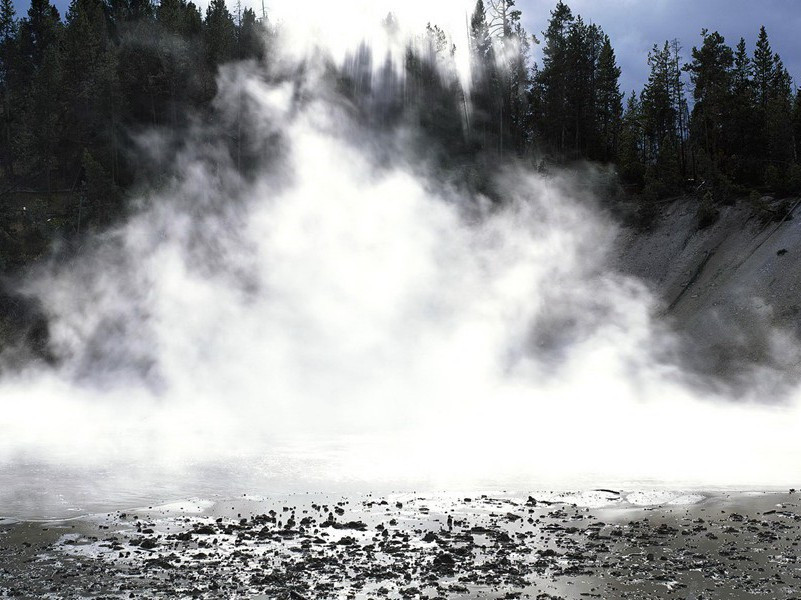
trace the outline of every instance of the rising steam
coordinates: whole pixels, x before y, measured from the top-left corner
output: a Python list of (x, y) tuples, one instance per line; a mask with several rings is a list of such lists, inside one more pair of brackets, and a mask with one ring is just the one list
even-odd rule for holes
[(350, 106), (334, 97), (316, 68), (306, 68), (303, 103), (297, 100), (297, 83), (269, 84), (253, 65), (232, 65), (221, 69), (217, 105), (221, 121), (245, 116), (254, 140), (271, 140), (255, 177), (242, 178), (227, 153), (200, 130), (170, 162), (170, 183), (158, 193), (143, 194), (141, 210), (120, 227), (93, 240), (75, 259), (45, 267), (22, 283), (22, 291), (39, 299), (51, 326), (51, 352), (60, 359), (56, 368), (34, 365), (0, 383), (0, 461), (8, 473), (17, 464), (42, 464), (72, 469), (147, 465), (162, 475), (222, 463), (255, 464), (286, 459), (298, 481), (316, 485), (345, 480), (365, 488), (387, 485), (469, 486), (492, 483), (530, 487), (643, 479), (684, 484), (786, 484), (801, 475), (798, 403), (769, 407), (748, 401), (733, 406), (685, 385), (680, 370), (661, 359), (676, 342), (655, 320), (656, 302), (643, 284), (608, 267), (616, 226), (597, 209), (591, 193), (568, 175), (542, 176), (515, 165), (497, 168), (494, 185), (505, 202), (500, 205), (465, 186), (429, 173), (411, 153), (404, 130), (381, 140), (351, 117)]

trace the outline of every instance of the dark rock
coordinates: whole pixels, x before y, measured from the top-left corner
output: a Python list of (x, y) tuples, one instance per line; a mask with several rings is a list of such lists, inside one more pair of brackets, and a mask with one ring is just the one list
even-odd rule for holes
[(147, 538), (143, 539), (139, 545), (140, 548), (148, 550), (151, 550), (158, 546), (158, 541), (154, 538)]
[(194, 533), (201, 535), (212, 535), (216, 533), (216, 530), (212, 526), (208, 525), (202, 525), (194, 530)]
[(456, 561), (452, 555), (448, 553), (440, 553), (434, 558), (433, 563), (434, 568), (441, 571), (452, 571), (456, 563)]

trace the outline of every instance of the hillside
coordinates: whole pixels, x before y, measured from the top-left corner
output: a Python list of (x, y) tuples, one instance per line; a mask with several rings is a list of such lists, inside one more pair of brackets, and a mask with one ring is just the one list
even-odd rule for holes
[(697, 228), (696, 199), (682, 198), (666, 205), (653, 228), (648, 233), (627, 228), (621, 232), (616, 257), (619, 268), (646, 281), (662, 301), (662, 313), (686, 341), (685, 361), (697, 372), (724, 380), (741, 382), (742, 377), (753, 378), (756, 374), (750, 367), (757, 364), (757, 371), (782, 371), (782, 379), (793, 378), (799, 369), (801, 357), (794, 341), (801, 331), (801, 220), (792, 216), (799, 211), (796, 201), (783, 201), (781, 205), (791, 207), (790, 215), (781, 222), (764, 222), (747, 202), (721, 207), (716, 223), (704, 229)]

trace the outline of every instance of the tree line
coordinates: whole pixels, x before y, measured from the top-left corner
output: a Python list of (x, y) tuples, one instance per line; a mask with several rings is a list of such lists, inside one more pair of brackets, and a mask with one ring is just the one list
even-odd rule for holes
[[(519, 11), (509, 22), (513, 27), (495, 28), (495, 39), (487, 43), (492, 21), (499, 18), (498, 5), (512, 7), (514, 1), (490, 0), (490, 10), (479, 0), (470, 24), (474, 71), (473, 103), (477, 113), (476, 125), (499, 133), (490, 145), (521, 149), (528, 153), (562, 163), (577, 160), (598, 161), (615, 164), (622, 179), (647, 202), (699, 189), (708, 202), (728, 202), (751, 191), (769, 191), (778, 195), (801, 194), (801, 96), (779, 55), (772, 50), (765, 27), (759, 29), (753, 53), (749, 53), (744, 38), (732, 49), (720, 33), (702, 29), (700, 45), (693, 47), (686, 61), (677, 39), (654, 45), (646, 58), (650, 73), (643, 89), (624, 96), (619, 87), (620, 70), (611, 41), (599, 25), (587, 23), (561, 0), (552, 11), (541, 41), (542, 60), (525, 71), (510, 66), (507, 73), (524, 74), (503, 83), (494, 72), (497, 62), (492, 55), (514, 39), (515, 59), (525, 64), (531, 44), (540, 41), (526, 36), (519, 24)], [(515, 146), (503, 142), (505, 105), (511, 138), (519, 143)]]
[[(733, 202), (736, 198), (770, 193), (780, 196), (801, 194), (801, 96), (779, 55), (772, 50), (765, 27), (760, 28), (752, 54), (743, 38), (731, 49), (719, 33), (702, 30), (701, 41), (685, 58), (678, 39), (654, 45), (645, 57), (650, 73), (642, 89), (623, 95), (619, 83), (621, 72), (611, 40), (599, 24), (587, 22), (560, 0), (552, 11), (540, 38), (526, 33), (514, 0), (478, 0), (469, 19), (470, 85), (465, 91), (455, 70), (454, 47), (445, 31), (430, 25), (415, 45), (410, 46), (402, 76), (395, 69), (371, 79), (373, 59), (369, 49), (363, 47), (343, 73), (353, 96), (367, 98), (374, 109), (376, 96), (383, 98), (380, 124), (393, 124), (411, 118), (427, 133), (426, 149), (432, 138), (439, 143), (447, 162), (494, 163), (495, 156), (520, 157), (541, 165), (590, 161), (611, 164), (645, 215), (661, 200), (685, 193), (697, 194), (708, 217), (714, 213), (716, 204)], [(539, 44), (541, 59), (535, 63), (531, 57), (533, 47)]]
[[(618, 86), (621, 73), (610, 37), (596, 24), (587, 22), (559, 0), (539, 37), (526, 33), (515, 0), (478, 0), (467, 22), (471, 70), (469, 87), (464, 85), (455, 64), (456, 50), (447, 32), (432, 24), (408, 45), (402, 66), (372, 55), (372, 49), (363, 45), (341, 65), (329, 65), (333, 82), (375, 127), (388, 129), (411, 122), (425, 139), (426, 157), (446, 163), (493, 163), (498, 156), (561, 164), (587, 160), (615, 165), (621, 179), (644, 204), (691, 190), (700, 190), (706, 203), (724, 202), (753, 190), (801, 194), (801, 97), (779, 55), (773, 52), (765, 28), (760, 29), (752, 54), (743, 39), (732, 49), (718, 32), (702, 31), (700, 43), (685, 60), (678, 40), (654, 46), (645, 58), (651, 70), (643, 89), (624, 95)], [(80, 199), (61, 216), (36, 227), (40, 240), (113, 221), (122, 209), (124, 196), (146, 169), (131, 150), (135, 135), (150, 128), (188, 128), (196, 118), (212, 119), (218, 66), (234, 60), (270, 61), (279, 39), (263, 14), (215, 0), (203, 12), (189, 0), (72, 0), (63, 20), (50, 0), (33, 0), (25, 16), (17, 17), (12, 0), (0, 0), (0, 195), (7, 206), (15, 194), (34, 192), (55, 206), (61, 193)], [(3, 220), (0, 241), (21, 237)], [(233, 146), (241, 146), (242, 126), (226, 132)], [(391, 14), (383, 23), (390, 36), (398, 30)], [(533, 46), (540, 45), (541, 61), (532, 61)]]
[[(622, 174), (629, 180), (641, 185), (649, 198), (668, 196), (683, 191), (689, 178), (703, 191), (706, 202), (730, 202), (750, 191), (769, 191), (779, 196), (801, 194), (801, 164), (798, 159), (801, 146), (801, 97), (779, 55), (772, 50), (765, 27), (760, 27), (752, 55), (748, 52), (745, 40), (741, 38), (735, 48), (730, 47), (719, 33), (703, 29), (701, 44), (692, 48), (689, 61), (682, 64), (679, 45), (675, 41), (652, 49), (648, 58), (651, 71), (647, 84), (639, 94), (631, 92), (622, 121), (618, 159)], [(689, 110), (682, 73), (688, 75), (692, 106)]]
[[(0, 0), (0, 192), (7, 207), (16, 194), (33, 193), (55, 204), (66, 191), (81, 196), (84, 224), (107, 223), (119, 214), (123, 192), (135, 182), (141, 166), (132, 156), (132, 138), (149, 127), (183, 127), (210, 103), (215, 94), (215, 78), (218, 65), (234, 60), (263, 58), (265, 27), (250, 8), (231, 13), (223, 0), (211, 0), (204, 15), (191, 0), (162, 0), (156, 5), (150, 0), (72, 0), (62, 21), (57, 8), (47, 0), (32, 0), (26, 15), (17, 19), (12, 0)], [(6, 238), (14, 238), (7, 226), (2, 229)]]

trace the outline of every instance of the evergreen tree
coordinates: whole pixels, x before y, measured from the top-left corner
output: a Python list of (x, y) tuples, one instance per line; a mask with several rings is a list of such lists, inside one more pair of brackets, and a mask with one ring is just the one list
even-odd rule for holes
[(744, 38), (740, 38), (733, 59), (732, 84), (734, 93), (736, 94), (745, 90), (749, 90), (752, 86), (752, 72), (753, 68), (752, 63), (747, 53), (746, 44)]
[(62, 27), (58, 10), (47, 0), (32, 0), (26, 17), (20, 24), (20, 42), (22, 57), (22, 68), (33, 73), (42, 65), (46, 52), (50, 49), (55, 50), (58, 43)]
[(574, 17), (568, 6), (560, 1), (552, 13), (548, 28), (544, 34), (543, 65), (535, 81), (535, 103), (540, 109), (539, 121), (543, 142), (561, 158), (574, 159), (610, 160), (614, 156), (622, 111), (622, 95), (618, 89), (619, 70), (609, 38), (598, 25), (585, 23), (581, 16)]
[(457, 152), (464, 139), (460, 107), (465, 102), (458, 81), (454, 59), (455, 49), (442, 29), (429, 24), (426, 29), (424, 46), (416, 63), (415, 77), (419, 94), (419, 107), (416, 111), (420, 124), (424, 131), (433, 133), (433, 138), (443, 146), (443, 153)]
[(753, 81), (757, 102), (760, 112), (760, 116), (764, 118), (770, 96), (771, 90), (775, 77), (775, 66), (774, 55), (770, 45), (765, 27), (763, 25), (760, 29), (753, 58)]
[(233, 18), (226, 5), (225, 0), (211, 0), (207, 8), (204, 23), (204, 32), (205, 54), (208, 66), (213, 69), (218, 66), (233, 59), (236, 51), (236, 28)]
[(794, 147), (794, 154), (793, 159), (797, 164), (801, 164), (801, 89), (797, 89), (794, 100), (792, 122), (792, 128)]
[(472, 112), (471, 129), (479, 144), (484, 148), (497, 147), (498, 131), (496, 124), (500, 104), (498, 95), (499, 89), (498, 74), (496, 66), (495, 54), (490, 33), (486, 10), (483, 0), (477, 0), (476, 5), (470, 20), (471, 72), (472, 77), (471, 98)]
[(14, 151), (18, 156), (18, 164), (23, 165), (27, 174), (39, 176), (46, 184), (48, 190), (52, 189), (53, 173), (59, 166), (56, 149), (63, 122), (63, 108), (61, 104), (62, 75), (60, 42), (63, 29), (58, 11), (48, 0), (32, 0), (26, 17), (19, 23), (19, 72), (24, 75), (24, 82), (15, 93), (19, 105), (10, 109), (19, 113), (19, 123), (14, 136)]
[(135, 22), (141, 20), (149, 21), (155, 16), (156, 8), (152, 0), (108, 0), (108, 4), (111, 17), (118, 25), (127, 22)]
[(599, 140), (599, 150), (598, 159), (608, 162), (617, 156), (617, 148), (623, 110), (622, 103), (623, 96), (619, 88), (619, 78), (621, 74), (621, 70), (617, 64), (615, 54), (608, 36), (604, 36), (599, 56), (596, 83), (596, 129)]
[(33, 75), (24, 99), (24, 106), (18, 136), (20, 162), (26, 166), (28, 172), (43, 181), (48, 192), (52, 191), (59, 164), (57, 152), (58, 141), (63, 135), (63, 107), (60, 93), (63, 86), (63, 73), (58, 44), (52, 44), (42, 49), (39, 66)]
[(264, 49), (263, 42), (264, 32), (261, 25), (258, 21), (255, 13), (252, 8), (246, 8), (242, 14), (242, 18), (237, 31), (237, 50), (236, 55), (239, 60), (253, 58), (259, 60), (263, 59), (264, 55)]
[[(97, 78), (106, 72), (106, 65), (102, 64), (110, 55), (110, 49), (106, 47), (107, 38), (105, 16), (102, 2), (98, 0), (72, 0), (67, 12), (63, 44), (63, 63), (65, 82), (65, 91), (77, 120), (74, 126), (92, 130), (94, 124), (89, 122), (97, 108), (94, 103), (100, 94)], [(77, 137), (84, 141), (84, 132), (80, 132)]]
[[(771, 157), (771, 149), (769, 111), (777, 77), (775, 56), (770, 45), (765, 27), (763, 25), (760, 29), (753, 57), (753, 84), (756, 103), (754, 109), (754, 120), (756, 131), (756, 139), (754, 140), (753, 153), (760, 160)], [(764, 164), (762, 170), (766, 170)]]
[[(661, 182), (658, 196), (677, 192), (684, 174), (685, 166), (683, 152), (685, 135), (683, 122), (686, 106), (680, 73), (677, 43), (672, 49), (670, 42), (665, 42), (663, 47), (654, 46), (648, 57), (650, 69), (649, 79), (642, 93), (641, 109), (642, 119), (646, 142), (645, 151), (646, 164), (650, 164), (652, 177)], [(679, 164), (678, 174), (673, 168), (674, 160)]]
[(80, 165), (84, 152), (89, 151), (104, 158), (112, 180), (116, 177), (117, 163), (116, 129), (119, 119), (120, 100), (117, 73), (117, 55), (110, 43), (104, 6), (101, 0), (72, 0), (67, 13), (63, 45), (64, 98), (66, 107), (65, 126), (71, 133), (68, 143), (62, 145), (66, 160), (74, 165)]
[(183, 17), (182, 34), (188, 42), (192, 42), (202, 34), (203, 28), (203, 21), (200, 9), (190, 0), (183, 11)]
[(542, 66), (537, 78), (537, 85), (542, 110), (541, 123), (542, 136), (546, 146), (555, 150), (558, 155), (564, 155), (570, 141), (570, 117), (567, 108), (569, 89), (569, 80), (568, 35), (574, 20), (571, 9), (563, 2), (559, 1), (552, 12), (547, 29), (543, 35)]
[(522, 152), (527, 144), (528, 107), (527, 107), (530, 82), (528, 63), (530, 48), (529, 38), (521, 23), (521, 11), (514, 8), (515, 0), (489, 0), (488, 30), (497, 62), (493, 69), (498, 98), (493, 107), (497, 113), (493, 116), (497, 124), (500, 151), (502, 155), (506, 149)]
[(156, 26), (155, 16), (152, 20), (138, 19), (125, 25), (117, 49), (118, 61), (117, 76), (122, 93), (126, 100), (126, 120), (131, 127), (154, 126), (167, 122), (165, 109), (168, 103), (169, 93), (169, 85), (167, 71), (172, 59), (166, 55), (161, 33)]
[(514, 24), (512, 51), (508, 58), (509, 80), (509, 126), (513, 144), (519, 154), (523, 154), (530, 146), (532, 142), (532, 114), (530, 104), (530, 98), (532, 83), (532, 78), (530, 74), (529, 59), (531, 45), (530, 38), (520, 23), (518, 22)]
[(695, 102), (691, 118), (691, 131), (696, 144), (704, 152), (706, 166), (714, 172), (718, 171), (725, 160), (726, 140), (730, 125), (728, 115), (733, 103), (733, 74), (734, 54), (721, 35), (717, 32), (710, 33), (702, 30), (703, 43), (700, 49), (695, 47), (692, 50), (692, 61), (686, 67), (693, 85), (693, 97)]
[(185, 34), (183, 14), (186, 8), (186, 4), (184, 0), (161, 0), (156, 9), (156, 18), (160, 25), (168, 32), (180, 35)]
[(646, 156), (652, 163), (657, 159), (662, 142), (667, 139), (671, 144), (675, 136), (678, 113), (672, 101), (671, 68), (671, 62), (669, 45), (666, 41), (662, 50), (655, 44), (648, 56), (648, 64), (650, 68), (649, 77), (642, 94), (642, 113), (647, 141)]
[(2, 0), (0, 3), (0, 40), (4, 45), (15, 38), (17, 25), (16, 20), (16, 13), (13, 2), (10, 0)]
[(156, 18), (168, 34), (160, 37), (160, 60), (163, 70), (163, 79), (166, 87), (168, 116), (171, 123), (176, 126), (183, 120), (188, 106), (193, 106), (203, 102), (206, 97), (207, 71), (202, 38), (202, 18), (200, 12), (194, 4), (185, 0), (161, 0)]
[(2, 136), (0, 140), (0, 163), (6, 176), (10, 178), (14, 175), (12, 140), (12, 131), (14, 116), (12, 108), (12, 95), (14, 87), (14, 73), (17, 57), (17, 24), (14, 6), (12, 0), (0, 0), (0, 101)]
[(677, 112), (676, 133), (678, 140), (677, 148), (679, 165), (682, 178), (688, 175), (690, 171), (687, 146), (690, 135), (690, 119), (689, 108), (685, 93), (685, 84), (682, 77), (682, 63), (681, 48), (679, 40), (675, 39), (669, 44), (671, 53), (671, 92), (672, 102)]
[(643, 143), (642, 108), (636, 92), (632, 91), (628, 97), (625, 111), (623, 115), (617, 157), (620, 175), (626, 182), (639, 185), (644, 183), (645, 166), (643, 160)]
[(793, 159), (793, 147), (792, 128), (790, 123), (793, 102), (792, 95), (792, 80), (780, 57), (777, 53), (774, 57), (773, 78), (771, 82), (765, 119), (768, 155), (769, 159), (776, 165), (780, 172), (784, 173)]
[(483, 0), (477, 0), (470, 22), (470, 33), (471, 49), (473, 56), (480, 64), (484, 63), (491, 50), (491, 40), (487, 20), (486, 9)]
[(731, 79), (732, 90), (727, 122), (728, 140), (726, 151), (730, 161), (732, 178), (739, 183), (752, 185), (761, 177), (760, 170), (753, 156), (758, 137), (757, 122), (755, 114), (755, 101), (754, 85), (752, 80), (753, 64), (747, 52), (745, 40), (741, 37), (735, 51)]
[(592, 79), (594, 69), (593, 42), (592, 38), (596, 31), (585, 23), (579, 15), (569, 27), (566, 43), (567, 89), (565, 100), (565, 107), (569, 120), (566, 128), (568, 133), (564, 150), (575, 159), (585, 156), (592, 141), (590, 124), (594, 116), (594, 93)]

